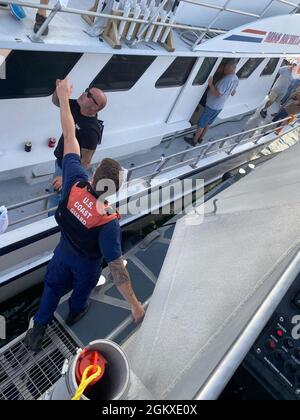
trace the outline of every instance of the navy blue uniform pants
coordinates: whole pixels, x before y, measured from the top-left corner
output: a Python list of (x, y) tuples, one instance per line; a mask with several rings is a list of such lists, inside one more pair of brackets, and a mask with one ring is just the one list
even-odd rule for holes
[(55, 250), (53, 259), (49, 262), (47, 273), (44, 282), (44, 289), (39, 309), (34, 318), (35, 323), (45, 325), (51, 323), (60, 300), (71, 287), (73, 291), (69, 301), (69, 307), (72, 315), (76, 316), (86, 308), (90, 294), (97, 285), (102, 269), (102, 260), (96, 260), (90, 259), (76, 255), (71, 250), (67, 250), (62, 241)]

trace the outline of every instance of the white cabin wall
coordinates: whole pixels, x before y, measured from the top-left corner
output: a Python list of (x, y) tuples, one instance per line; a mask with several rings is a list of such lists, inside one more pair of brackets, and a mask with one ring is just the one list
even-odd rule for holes
[[(1, 126), (0, 139), (0, 171), (4, 170), (8, 170), (12, 167), (16, 168), (49, 161), (54, 159), (53, 152), (47, 145), (49, 137), (55, 137), (58, 139), (61, 134), (61, 127), (59, 117), (59, 109), (52, 104), (51, 96), (47, 97), (37, 98), (10, 99), (0, 101), (0, 122)], [(99, 67), (103, 67), (112, 56), (108, 54), (90, 54), (82, 56), (78, 63), (69, 74), (69, 79), (74, 85), (74, 98), (78, 97), (86, 88), (94, 77), (96, 71)], [(26, 141), (31, 141), (33, 145), (31, 153), (24, 152), (24, 145)], [(14, 157), (14, 162), (10, 161), (12, 156)]]
[[(182, 87), (156, 89), (154, 84), (170, 65), (176, 57), (172, 56), (158, 56), (133, 88), (127, 91), (107, 92), (108, 100), (108, 107), (98, 115), (105, 123), (105, 129), (100, 152), (115, 157), (150, 147), (160, 142), (163, 136), (171, 133), (173, 127), (166, 127), (166, 121)], [(53, 150), (47, 146), (49, 137), (59, 138), (61, 131), (58, 108), (53, 105), (50, 97), (1, 100), (0, 105), (1, 124), (0, 143), (0, 171), (4, 171), (47, 162), (54, 161)], [(74, 86), (73, 98), (78, 97), (90, 84), (110, 59), (113, 54), (84, 54), (68, 76), (70, 81)], [(33, 147), (30, 153), (24, 152), (24, 143), (31, 140)], [(174, 125), (174, 131), (189, 127), (190, 123), (186, 122), (178, 125)], [(16, 119), (16, 109), (20, 111)]]
[[(197, 86), (193, 86), (193, 83), (197, 74), (205, 59), (205, 57), (199, 58), (190, 75), (185, 85), (181, 90), (180, 94), (167, 120), (168, 123), (172, 123), (185, 120), (189, 121), (207, 88), (207, 81), (203, 85)], [(210, 76), (214, 74), (218, 67), (221, 61), (221, 58), (217, 60), (217, 61), (210, 75)]]
[[(207, 86), (207, 82), (202, 86), (192, 86), (193, 81), (205, 57), (199, 57), (185, 86), (162, 88), (156, 88), (155, 84), (159, 78), (176, 58), (175, 56), (158, 56), (133, 88), (127, 91), (107, 92), (108, 100), (108, 107), (98, 116), (105, 121), (105, 130), (102, 144), (95, 157), (104, 155), (116, 157), (149, 148), (160, 142), (162, 137), (176, 131), (190, 127), (189, 121)], [(0, 101), (0, 172), (46, 162), (54, 161), (53, 150), (47, 146), (49, 137), (59, 138), (61, 131), (59, 116), (59, 110), (52, 104), (51, 97), (14, 99)], [(255, 77), (267, 63), (266, 59), (251, 77), (241, 83), (236, 97), (230, 98), (220, 118), (229, 118), (256, 108), (263, 100), (273, 82), (276, 74), (254, 81)], [(112, 54), (88, 54), (83, 55), (69, 75), (69, 79), (74, 85), (74, 98), (78, 97), (89, 85), (110, 59)], [(24, 152), (24, 145), (25, 141), (31, 141), (33, 145), (31, 153)], [(238, 65), (238, 69), (246, 62), (248, 58), (243, 58)], [(249, 104), (249, 91), (252, 91), (253, 99)], [(221, 60), (221, 57), (216, 64), (212, 73), (216, 70)]]
[(174, 61), (175, 57), (161, 56), (156, 59), (139, 80), (130, 90), (118, 92), (107, 92), (108, 100), (108, 106), (102, 114), (105, 121), (106, 130), (110, 133), (117, 133), (124, 130), (150, 126), (159, 125), (166, 122), (169, 114), (181, 91), (182, 87), (166, 88), (155, 88), (155, 84), (160, 77), (170, 65)]
[[(208, 78), (203, 85), (199, 86), (193, 86), (193, 82), (197, 74), (205, 59), (205, 57), (201, 57), (198, 61), (186, 83), (186, 84), (181, 90), (181, 92), (175, 105), (172, 110), (170, 115), (167, 121), (169, 123), (173, 123), (181, 121), (189, 121), (198, 105), (208, 86)], [(209, 77), (213, 76), (216, 71), (221, 63), (222, 59), (223, 58), (219, 58), (211, 72)], [(237, 71), (244, 65), (247, 59), (241, 59), (237, 66)]]

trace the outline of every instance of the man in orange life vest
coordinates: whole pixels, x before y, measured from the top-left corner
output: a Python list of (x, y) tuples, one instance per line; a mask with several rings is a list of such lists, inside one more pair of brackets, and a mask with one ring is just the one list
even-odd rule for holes
[(39, 309), (34, 318), (34, 327), (27, 332), (25, 342), (32, 351), (40, 351), (47, 325), (52, 322), (54, 313), (62, 296), (66, 293), (68, 286), (72, 284), (73, 292), (69, 302), (70, 311), (66, 323), (71, 326), (85, 315), (88, 309), (88, 300), (100, 277), (103, 259), (107, 262), (112, 274), (113, 280), (119, 291), (131, 306), (132, 314), (135, 321), (141, 320), (144, 315), (144, 309), (132, 290), (130, 276), (124, 265), (121, 247), (121, 232), (117, 213), (110, 208), (104, 198), (106, 189), (103, 185), (113, 184), (117, 192), (121, 185), (120, 174), (122, 170), (118, 162), (111, 159), (104, 159), (96, 170), (91, 185), (81, 164), (80, 155), (80, 148), (75, 133), (75, 126), (69, 103), (72, 89), (67, 80), (57, 81), (57, 92), (60, 102), (61, 119), (64, 137), (63, 182), (62, 199), (56, 214), (56, 219), (61, 228), (62, 234), (60, 242), (54, 252), (54, 256), (49, 264), (42, 298)]

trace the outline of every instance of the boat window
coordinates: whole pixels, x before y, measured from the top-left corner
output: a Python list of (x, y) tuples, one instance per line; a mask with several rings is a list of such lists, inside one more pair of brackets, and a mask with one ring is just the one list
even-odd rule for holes
[(50, 52), (7, 50), (0, 50), (0, 99), (10, 99), (51, 96), (55, 90), (56, 84), (56, 80), (65, 78), (83, 55), (79, 53)]
[(238, 72), (237, 75), (239, 79), (246, 79), (250, 77), (251, 75), (264, 60), (264, 58), (250, 58), (242, 67)]
[(203, 62), (195, 79), (193, 83), (193, 85), (202, 85), (206, 82), (214, 67), (218, 59), (219, 58), (207, 57)]
[(156, 56), (123, 55), (122, 55), (114, 55), (108, 62), (90, 85), (106, 91), (123, 91), (131, 89), (155, 60)]
[(271, 58), (268, 62), (266, 66), (262, 72), (261, 75), (262, 76), (272, 75), (276, 69), (279, 62), (279, 58)]
[(168, 68), (164, 73), (158, 80), (155, 85), (157, 88), (174, 87), (181, 86), (185, 84), (191, 72), (193, 67), (195, 64), (197, 59), (192, 57), (177, 57)]

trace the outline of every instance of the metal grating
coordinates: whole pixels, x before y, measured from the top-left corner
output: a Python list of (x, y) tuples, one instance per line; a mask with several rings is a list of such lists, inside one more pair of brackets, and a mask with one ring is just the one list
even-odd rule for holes
[(69, 359), (76, 351), (80, 344), (63, 329), (56, 320), (52, 325), (48, 327), (42, 346), (42, 351), (36, 354), (28, 350), (24, 342), (25, 334), (10, 345), (6, 346), (0, 353), (0, 400), (35, 400), (39, 398), (60, 379), (62, 369), (65, 359)]

